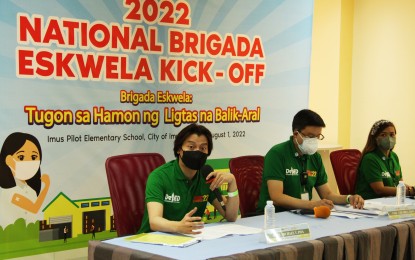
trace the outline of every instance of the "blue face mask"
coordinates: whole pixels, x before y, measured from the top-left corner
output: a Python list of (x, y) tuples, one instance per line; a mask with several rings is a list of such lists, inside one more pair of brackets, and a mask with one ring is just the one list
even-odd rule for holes
[(393, 149), (396, 143), (396, 137), (395, 137), (385, 136), (387, 137), (379, 138), (377, 140), (377, 145), (378, 145), (380, 149), (385, 150), (389, 150)]

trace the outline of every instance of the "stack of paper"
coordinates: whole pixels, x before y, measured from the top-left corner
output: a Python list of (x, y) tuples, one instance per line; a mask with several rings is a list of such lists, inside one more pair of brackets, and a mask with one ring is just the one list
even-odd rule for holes
[(335, 205), (331, 213), (332, 216), (342, 217), (351, 218), (363, 218), (363, 217), (367, 218), (371, 218), (376, 217), (381, 215), (385, 215), (385, 213), (384, 212), (380, 210), (366, 209), (366, 205), (365, 204), (365, 209), (355, 209), (351, 206), (350, 205), (346, 206), (343, 206)]
[(206, 226), (202, 229), (202, 233), (197, 235), (192, 235), (193, 237), (198, 238), (202, 240), (216, 239), (222, 237), (230, 235), (247, 235), (259, 233), (263, 230), (263, 229), (244, 226), (230, 223), (222, 223), (222, 224), (210, 226)]

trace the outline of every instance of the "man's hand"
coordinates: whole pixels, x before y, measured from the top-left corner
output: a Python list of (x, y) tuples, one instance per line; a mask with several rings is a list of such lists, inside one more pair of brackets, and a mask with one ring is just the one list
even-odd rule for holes
[(313, 201), (313, 208), (315, 207), (322, 206), (326, 206), (330, 208), (331, 209), (333, 209), (334, 205), (332, 201), (327, 199), (323, 199), (318, 201)]
[(196, 206), (194, 209), (187, 213), (179, 223), (179, 233), (188, 234), (199, 234), (201, 233), (200, 228), (201, 230), (204, 226), (204, 222), (201, 222), (201, 217), (192, 217), (193, 215), (197, 210)]
[(207, 177), (206, 179), (209, 181), (209, 180), (213, 180), (210, 183), (210, 189), (213, 190), (217, 188), (221, 189), (220, 188), (223, 183), (228, 183), (228, 186), (232, 185), (235, 183), (236, 183), (234, 175), (230, 173), (220, 172), (211, 172)]

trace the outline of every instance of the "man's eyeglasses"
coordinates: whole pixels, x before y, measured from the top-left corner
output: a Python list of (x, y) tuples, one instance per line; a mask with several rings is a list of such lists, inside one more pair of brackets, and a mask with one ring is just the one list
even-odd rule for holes
[(320, 134), (316, 136), (312, 135), (313, 134), (307, 135), (306, 135), (300, 132), (298, 132), (302, 137), (309, 138), (317, 138), (318, 140), (322, 140), (324, 139), (324, 135)]

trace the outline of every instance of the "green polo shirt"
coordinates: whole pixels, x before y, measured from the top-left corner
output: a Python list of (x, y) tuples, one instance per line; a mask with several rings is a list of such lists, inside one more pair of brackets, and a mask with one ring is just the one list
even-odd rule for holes
[(199, 172), (196, 174), (192, 180), (188, 180), (185, 176), (180, 167), (177, 159), (160, 166), (149, 175), (147, 182), (145, 194), (146, 194), (145, 200), (146, 204), (145, 211), (140, 229), (137, 233), (151, 232), (147, 207), (147, 202), (157, 202), (163, 204), (163, 217), (169, 220), (176, 221), (181, 221), (186, 214), (195, 207), (199, 208), (193, 216), (203, 216), (208, 200), (211, 204), (215, 198), (214, 193), (209, 189), (209, 185)]
[[(260, 196), (258, 206), (258, 212), (263, 212), (267, 200), (270, 200), (269, 189), (268, 191), (267, 180), (278, 180), (283, 182), (283, 193), (289, 196), (300, 199), (304, 189), (307, 192), (311, 201), (313, 187), (317, 187), (326, 183), (327, 183), (327, 175), (320, 154), (316, 152), (315, 154), (299, 156), (299, 155), (295, 148), (293, 140), (293, 136), (292, 135), (288, 141), (273, 146), (265, 156)], [(304, 188), (301, 184), (301, 174), (303, 171), (307, 171), (308, 179), (307, 183)], [(288, 210), (286, 208), (276, 206), (276, 211), (281, 211)]]
[(376, 149), (376, 150), (368, 153), (364, 155), (361, 161), (359, 168), (356, 184), (356, 193), (360, 195), (365, 199), (371, 199), (380, 197), (373, 191), (369, 183), (378, 182), (383, 182), (384, 186), (392, 187), (396, 187), (400, 180), (403, 178), (399, 161), (397, 154), (391, 150), (389, 157), (386, 157), (380, 150)]

